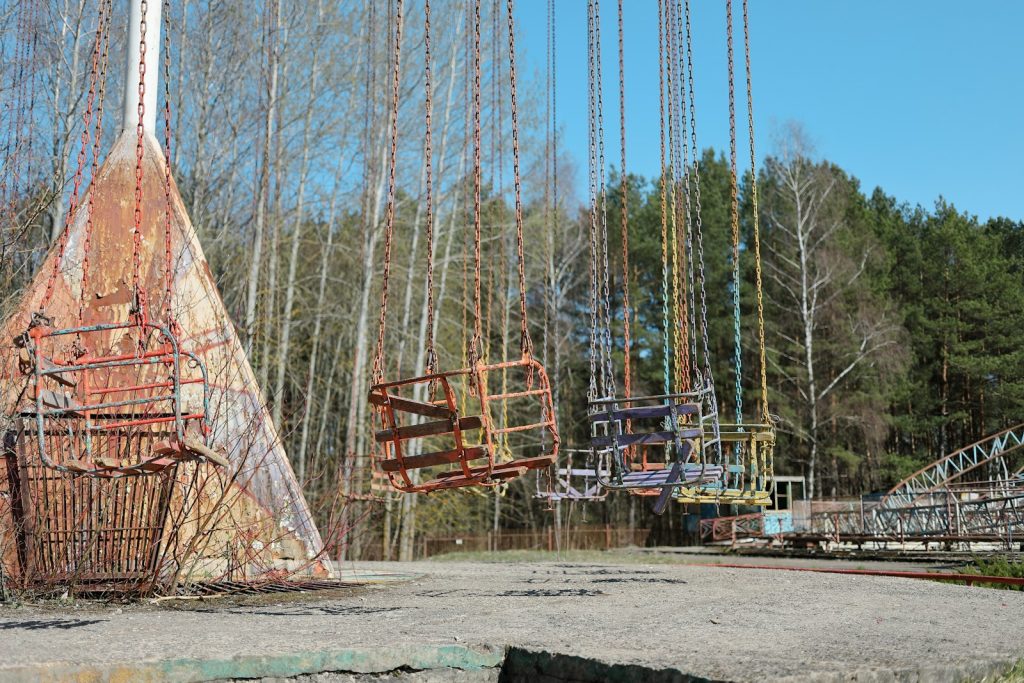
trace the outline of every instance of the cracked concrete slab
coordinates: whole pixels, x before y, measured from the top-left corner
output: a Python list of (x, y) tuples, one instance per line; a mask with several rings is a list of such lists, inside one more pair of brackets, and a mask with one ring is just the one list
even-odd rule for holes
[(425, 563), (408, 564), (360, 563), (357, 568), (422, 574), (406, 581), (287, 601), (271, 598), (251, 605), (216, 601), (156, 605), (0, 608), (0, 681), (49, 680), (127, 680), (182, 681), (241, 678), (285, 679), (322, 673), (406, 675), (411, 672), (487, 672), (485, 680), (563, 680), (636, 680), (641, 671), (645, 680), (792, 681), (964, 681), (990, 676), (1024, 657), (1024, 593), (882, 577), (830, 575), (668, 564), (562, 563)]

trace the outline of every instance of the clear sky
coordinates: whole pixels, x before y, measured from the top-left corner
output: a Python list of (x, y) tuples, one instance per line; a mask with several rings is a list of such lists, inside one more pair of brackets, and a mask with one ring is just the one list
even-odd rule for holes
[[(750, 0), (755, 122), (759, 160), (772, 152), (778, 131), (788, 120), (801, 123), (820, 156), (833, 161), (858, 178), (867, 193), (878, 185), (899, 200), (931, 207), (939, 195), (982, 219), (999, 215), (1024, 220), (1024, 91), (1021, 81), (1024, 64), (1024, 2), (1010, 0)], [(656, 0), (624, 0), (628, 163), (630, 170), (651, 177), (659, 164), (657, 22)], [(699, 145), (727, 151), (728, 140), (725, 0), (692, 0)], [(558, 117), (565, 145), (579, 163), (581, 194), (585, 194), (586, 132), (586, 0), (556, 0)], [(617, 0), (601, 0), (607, 154), (618, 167)], [(547, 0), (518, 0), (517, 17), (523, 38), (522, 66), (544, 78)], [(738, 87), (743, 88), (741, 0), (734, 0)], [(741, 159), (745, 148), (746, 120), (743, 90), (737, 91)]]

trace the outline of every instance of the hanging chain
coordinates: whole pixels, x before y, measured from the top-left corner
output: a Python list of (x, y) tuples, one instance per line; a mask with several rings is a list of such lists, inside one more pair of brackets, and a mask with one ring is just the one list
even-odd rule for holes
[(141, 7), (139, 73), (136, 136), (135, 198), (132, 266), (132, 286), (135, 299), (133, 312), (142, 323), (146, 323), (146, 308), (145, 293), (140, 283), (142, 241), (141, 235), (143, 185), (144, 125), (145, 103), (146, 44), (148, 0), (141, 0)]
[(736, 423), (743, 423), (742, 362), (741, 331), (739, 248), (739, 199), (736, 133), (734, 67), (733, 24), (733, 10), (732, 0), (726, 0), (728, 83), (730, 152), (730, 183), (732, 290), (734, 344), (733, 353), (734, 391)]
[(748, 8), (749, 0), (743, 0), (743, 16), (748, 118), (749, 145), (751, 168), (752, 221), (755, 269), (755, 283), (757, 306), (757, 320), (758, 326), (761, 417), (762, 423), (768, 424), (770, 420), (768, 399), (765, 326), (762, 281), (762, 269), (756, 165), (751, 63), (750, 50)]
[(434, 345), (434, 292), (433, 277), (434, 243), (434, 224), (432, 186), (432, 73), (430, 29), (430, 0), (425, 0), (424, 7), (425, 83), (425, 210), (427, 253), (427, 266), (426, 281), (427, 293), (426, 366), (426, 374), (433, 374), (437, 368), (437, 357)]
[(372, 383), (377, 384), (383, 381), (384, 371), (384, 349), (392, 246), (394, 234), (396, 176), (398, 133), (401, 45), (403, 22), (402, 16), (403, 0), (396, 0), (396, 7), (392, 75), (391, 110), (390, 114), (392, 127), (391, 132), (388, 189), (385, 218), (385, 237), (382, 285), (377, 344), (372, 370)]
[(520, 158), (518, 120), (514, 20), (514, 0), (507, 0), (507, 10), (509, 54), (511, 114), (515, 205), (516, 237), (518, 268), (518, 281), (520, 298), (521, 338), (520, 348), (524, 357), (533, 357), (533, 344), (529, 333), (527, 311), (527, 295), (525, 269), (523, 214), (521, 191)]
[[(708, 400), (717, 412), (718, 405), (711, 364), (708, 325), (706, 283), (704, 264), (704, 250), (702, 226), (702, 211), (695, 111), (694, 71), (692, 53), (692, 37), (690, 0), (684, 0), (685, 14), (685, 29), (690, 120), (690, 129), (694, 187), (693, 188), (694, 212), (693, 226), (696, 249), (696, 278), (699, 286), (700, 316), (699, 324), (700, 328), (703, 358), (701, 383), (708, 392)], [(719, 420), (716, 416), (712, 421), (715, 443), (715, 454), (720, 462), (722, 457)]]
[(664, 24), (661, 28), (664, 32), (664, 42), (666, 54), (667, 128), (669, 173), (666, 180), (669, 188), (669, 223), (668, 230), (669, 240), (668, 247), (671, 257), (672, 313), (671, 317), (674, 380), (674, 390), (678, 391), (683, 383), (683, 343), (681, 337), (682, 322), (678, 234), (677, 185), (676, 181), (677, 165), (677, 132), (678, 124), (676, 120), (677, 109), (675, 104), (678, 78), (675, 72), (675, 57), (676, 47), (672, 30), (674, 13), (674, 3), (669, 3), (664, 14)]
[[(95, 183), (99, 168), (99, 157), (102, 135), (103, 106), (105, 97), (106, 66), (109, 47), (109, 26), (111, 14), (111, 0), (102, 0), (100, 4), (96, 43), (94, 48), (87, 109), (91, 107), (95, 95), (96, 103), (96, 114), (92, 137), (91, 182)], [(82, 271), (78, 315), (78, 325), (82, 326), (88, 297), (91, 239), (93, 230), (94, 202), (94, 192), (90, 191), (88, 195), (86, 228), (83, 243)], [(83, 154), (86, 137), (83, 132)], [(98, 95), (96, 91), (97, 83), (99, 87)], [(80, 157), (84, 162), (84, 156), (80, 153)], [(81, 344), (81, 334), (77, 340)], [(78, 194), (76, 189), (73, 194)]]
[(665, 109), (666, 100), (665, 85), (665, 51), (663, 25), (663, 16), (667, 11), (667, 0), (658, 0), (658, 44), (659, 66), (659, 119), (660, 141), (660, 194), (662, 262), (661, 266), (662, 284), (662, 330), (663, 352), (663, 394), (671, 394), (671, 371), (670, 367), (672, 350), (669, 339), (669, 299), (670, 295), (668, 275), (668, 200), (667, 191), (668, 173), (666, 159), (666, 132)]
[(678, 334), (676, 356), (679, 360), (680, 370), (677, 380), (677, 391), (686, 392), (691, 388), (692, 369), (690, 344), (694, 336), (691, 332), (692, 326), (692, 307), (690, 303), (693, 288), (689, 217), (689, 204), (685, 186), (689, 171), (686, 138), (687, 129), (685, 103), (686, 87), (683, 53), (682, 12), (674, 1), (671, 5), (673, 20), (669, 28), (672, 36), (671, 67), (675, 71), (674, 88), (671, 101), (676, 119), (676, 131), (671, 140), (673, 165), (675, 170), (673, 187), (677, 196), (683, 194), (683, 201), (673, 201), (675, 208), (675, 229), (678, 254), (677, 266), (681, 272), (678, 278), (679, 286), (676, 301), (676, 313), (674, 327)]
[(612, 325), (610, 301), (610, 275), (608, 242), (609, 238), (607, 216), (607, 190), (605, 176), (605, 142), (603, 106), (603, 87), (600, 14), (600, 0), (594, 0), (594, 4), (596, 82), (598, 165), (598, 194), (601, 204), (600, 240), (602, 264), (602, 309), (604, 322), (603, 329), (603, 353), (605, 385), (604, 390), (605, 395), (611, 397), (616, 394), (615, 377), (612, 361)]
[(678, 146), (683, 177), (681, 182), (684, 199), (681, 211), (681, 220), (684, 228), (685, 272), (684, 296), (682, 303), (682, 312), (684, 319), (678, 322), (683, 328), (682, 341), (687, 347), (683, 353), (684, 370), (681, 391), (691, 391), (697, 361), (696, 306), (694, 265), (692, 206), (690, 191), (692, 181), (687, 140), (687, 130), (686, 105), (688, 93), (686, 74), (685, 43), (682, 12), (677, 0), (674, 4), (675, 10), (676, 53), (675, 57), (679, 76), (679, 112), (680, 118)]
[(172, 300), (174, 273), (174, 266), (172, 252), (172, 215), (173, 207), (171, 195), (171, 102), (170, 79), (170, 55), (171, 43), (170, 0), (163, 0), (163, 18), (164, 28), (163, 53), (164, 99), (164, 183), (165, 205), (164, 240), (164, 324), (173, 328), (174, 322)]
[(626, 138), (624, 43), (623, 0), (618, 0), (618, 51), (619, 85), (620, 139), (620, 155), (621, 177), (620, 181), (621, 201), (621, 228), (623, 315), (624, 349), (624, 397), (628, 400), (631, 396), (631, 311), (629, 285), (630, 281), (629, 272), (628, 204), (629, 188), (627, 169)]
[(481, 211), (482, 176), (481, 105), (481, 0), (474, 0), (474, 30), (473, 57), (474, 61), (473, 78), (473, 178), (474, 188), (473, 211), (474, 239), (474, 332), (469, 351), (469, 362), (475, 365), (481, 362), (483, 351), (482, 317), (483, 313), (481, 285), (482, 238), (481, 229), (482, 216)]
[[(85, 111), (83, 115), (83, 127), (68, 209), (65, 215), (64, 226), (58, 240), (57, 253), (49, 276), (40, 309), (45, 309), (52, 299), (58, 274), (63, 261), (71, 225), (78, 208), (85, 164), (92, 137), (92, 123), (102, 56), (104, 28), (108, 18), (105, 3), (101, 2), (96, 35), (92, 51), (88, 91)], [(91, 231), (92, 197), (90, 192), (86, 233)], [(87, 262), (83, 267), (83, 271), (88, 268)], [(80, 306), (79, 315), (83, 314)]]
[[(587, 48), (588, 74), (588, 187), (590, 210), (590, 274), (591, 278), (590, 301), (591, 324), (589, 354), (589, 398), (593, 400), (600, 397), (604, 391), (603, 377), (599, 389), (598, 380), (599, 309), (598, 302), (598, 294), (600, 287), (598, 265), (598, 251), (599, 247), (598, 228), (597, 182), (596, 121), (596, 83), (594, 49), (594, 11), (593, 0), (588, 0), (587, 8), (588, 32)], [(602, 361), (600, 366), (602, 374), (604, 366)]]

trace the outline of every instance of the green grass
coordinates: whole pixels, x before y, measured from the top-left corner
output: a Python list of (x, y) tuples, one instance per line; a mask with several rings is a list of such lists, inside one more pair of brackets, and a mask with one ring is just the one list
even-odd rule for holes
[(975, 683), (1024, 683), (1024, 660), (1021, 660), (1000, 674), (998, 674), (994, 677), (986, 677)]
[[(1018, 578), (1024, 578), (1024, 562), (1010, 561), (1003, 557), (995, 557), (991, 559), (976, 556), (973, 560), (973, 564), (963, 569), (962, 573), (966, 574)], [(1001, 584), (978, 582), (973, 585), (1019, 591), (1024, 590), (1024, 586), (1017, 586)]]

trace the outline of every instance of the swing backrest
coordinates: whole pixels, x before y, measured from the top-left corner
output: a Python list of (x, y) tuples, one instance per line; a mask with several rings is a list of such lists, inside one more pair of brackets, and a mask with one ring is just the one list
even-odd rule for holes
[[(520, 476), (530, 469), (541, 469), (555, 462), (559, 441), (555, 426), (550, 384), (542, 366), (531, 358), (464, 369), (375, 385), (371, 389), (369, 400), (379, 416), (381, 429), (375, 431), (375, 441), (380, 447), (377, 460), (381, 470), (387, 474), (395, 488), (404, 492), (422, 492), (475, 485), (491, 485)], [(488, 390), (496, 383), (503, 387), (494, 394)]]
[(208, 433), (208, 381), (204, 364), (196, 355), (181, 351), (176, 336), (166, 327), (149, 323), (126, 322), (56, 329), (45, 323), (33, 325), (18, 341), (23, 345), (22, 368), (30, 377), (32, 409), (22, 414), (34, 423), (35, 456), (43, 466), (78, 474), (101, 476), (130, 476), (159, 471), (180, 461), (197, 457), (190, 449), (204, 449)]
[[(379, 417), (381, 428), (375, 432), (378, 466), (389, 478), (393, 487), (404, 492), (421, 492), (469, 485), (486, 479), (493, 465), (493, 451), (489, 446), (484, 428), (486, 418), (479, 397), (470, 397), (468, 388), (473, 379), (473, 372), (464, 369), (374, 385), (369, 393), (369, 401)], [(455, 391), (455, 386), (463, 388), (462, 405)], [(438, 474), (436, 469), (443, 466), (449, 470)]]

